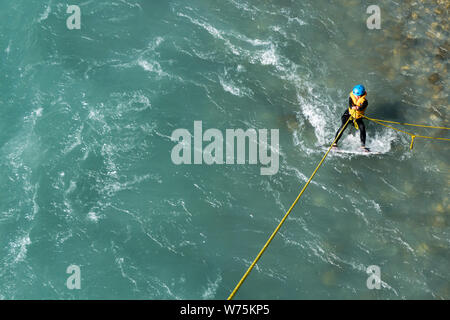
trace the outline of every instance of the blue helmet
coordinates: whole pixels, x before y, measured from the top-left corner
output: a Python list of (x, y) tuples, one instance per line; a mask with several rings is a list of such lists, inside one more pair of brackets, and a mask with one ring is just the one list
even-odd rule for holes
[(353, 94), (357, 96), (362, 96), (365, 92), (366, 91), (364, 86), (360, 84), (358, 85), (356, 85), (353, 89)]

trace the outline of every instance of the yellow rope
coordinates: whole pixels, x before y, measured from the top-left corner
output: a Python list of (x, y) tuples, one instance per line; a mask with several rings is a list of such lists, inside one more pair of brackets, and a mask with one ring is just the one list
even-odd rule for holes
[[(349, 121), (353, 118), (350, 116), (345, 124), (339, 132), (331, 145), (300, 192), (299, 194), (286, 213), (263, 247), (238, 283), (227, 299), (227, 300), (231, 300), (235, 295), (252, 270), (282, 226), (289, 215), (299, 200), (326, 158), (337, 139), (342, 133)], [(413, 149), (414, 139), (418, 137), (423, 138), (441, 140), (450, 141), (450, 139), (424, 136), (418, 135), (413, 134), (393, 127), (380, 122), (400, 124), (414, 126), (431, 128), (440, 129), (450, 129), (450, 128), (430, 126), (418, 125), (396, 122), (370, 118), (363, 116), (365, 118), (381, 125), (392, 129), (397, 131), (402, 132), (411, 136), (411, 140), (410, 149)]]
[(376, 121), (388, 123), (397, 124), (403, 125), (420, 127), (429, 128), (439, 129), (450, 130), (450, 128), (446, 127), (431, 126), (414, 124), (404, 123), (392, 121), (377, 119), (375, 119), (364, 116), (367, 119), (372, 121)]
[(346, 123), (342, 128), (327, 151), (306, 183), (297, 197), (276, 228), (273, 232), (270, 237), (256, 257), (239, 282), (231, 293), (227, 300), (231, 300), (235, 295), (252, 270), (273, 239), (289, 215), (299, 200), (310, 183), (320, 167), (323, 163), (337, 139), (342, 133), (346, 126), (350, 120), (350, 116)]
[[(362, 116), (365, 118), (376, 123), (389, 128), (397, 131), (402, 132), (411, 136), (411, 140), (410, 149), (413, 149), (414, 139), (418, 137), (422, 138), (440, 140), (446, 141), (450, 141), (450, 139), (444, 138), (433, 137), (418, 135), (407, 132), (382, 123), (380, 122), (388, 122), (392, 123), (403, 124), (402, 123), (390, 121), (375, 119), (369, 118), (365, 116)], [(413, 125), (415, 126), (432, 128), (439, 129), (450, 129), (450, 128), (440, 127), (429, 126), (417, 125)], [(411, 125), (413, 124), (408, 124)]]

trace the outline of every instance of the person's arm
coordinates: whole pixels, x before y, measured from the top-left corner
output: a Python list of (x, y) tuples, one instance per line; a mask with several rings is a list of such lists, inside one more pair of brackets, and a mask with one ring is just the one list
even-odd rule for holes
[(368, 102), (366, 99), (363, 104), (360, 108), (359, 110), (363, 111), (367, 108), (368, 104)]
[(355, 108), (357, 110), (361, 110), (361, 111), (366, 109), (368, 105), (368, 102), (369, 101), (365, 100), (362, 106), (361, 107), (357, 107), (357, 106), (353, 104), (353, 102), (351, 98), (349, 98), (349, 107), (351, 108)]

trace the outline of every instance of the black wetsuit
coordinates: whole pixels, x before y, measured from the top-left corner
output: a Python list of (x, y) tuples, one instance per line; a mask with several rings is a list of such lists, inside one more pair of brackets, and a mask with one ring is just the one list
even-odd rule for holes
[[(362, 118), (355, 120), (358, 125), (360, 133), (361, 146), (365, 146), (366, 136), (366, 132), (364, 123)], [(342, 123), (336, 134), (335, 138), (336, 138), (350, 116), (348, 108), (347, 108), (341, 118)], [(360, 110), (364, 110), (367, 108), (368, 104), (367, 99), (362, 105)], [(349, 98), (349, 106), (350, 108), (354, 106), (353, 101), (350, 96)], [(346, 128), (348, 125), (343, 129), (341, 134), (337, 139), (335, 143), (337, 144)], [(352, 120), (348, 122), (354, 125)]]

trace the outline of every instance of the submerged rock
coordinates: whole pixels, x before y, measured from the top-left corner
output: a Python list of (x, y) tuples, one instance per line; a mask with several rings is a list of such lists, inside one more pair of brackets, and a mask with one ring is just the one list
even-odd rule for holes
[(438, 203), (438, 204), (433, 205), (433, 210), (439, 213), (444, 213), (444, 206), (442, 204)]
[(433, 122), (437, 121), (438, 119), (439, 121), (438, 115), (437, 117), (434, 113), (430, 115), (430, 120)]
[(416, 249), (416, 253), (420, 256), (425, 256), (428, 252), (429, 254), (430, 249), (428, 245), (425, 243), (421, 243)]
[(404, 189), (405, 193), (406, 193), (410, 196), (411, 196), (418, 193), (417, 192), (415, 188), (415, 185), (408, 181), (405, 181), (404, 185)]
[(442, 60), (447, 60), (448, 58), (448, 50), (443, 47), (441, 47), (441, 46), (437, 48), (437, 51), (435, 56), (438, 58)]
[(327, 200), (323, 193), (317, 193), (317, 194), (313, 199), (313, 203), (315, 206), (322, 207), (327, 207)]
[(432, 226), (435, 227), (441, 228), (446, 226), (446, 222), (444, 217), (442, 215), (438, 215), (433, 217)]
[(296, 117), (294, 118), (290, 118), (286, 119), (286, 123), (287, 127), (290, 132), (294, 132), (298, 130), (299, 128), (299, 124)]
[(405, 65), (401, 67), (401, 70), (404, 71), (409, 71), (410, 70), (410, 66), (409, 65)]
[(442, 15), (443, 11), (443, 10), (439, 8), (435, 8), (434, 11), (434, 13), (438, 15)]
[(433, 84), (437, 83), (440, 79), (440, 77), (438, 73), (435, 73), (431, 74), (428, 78), (429, 82)]
[(323, 284), (327, 286), (330, 286), (335, 284), (336, 282), (336, 275), (334, 271), (335, 270), (329, 270), (323, 274), (321, 279)]

